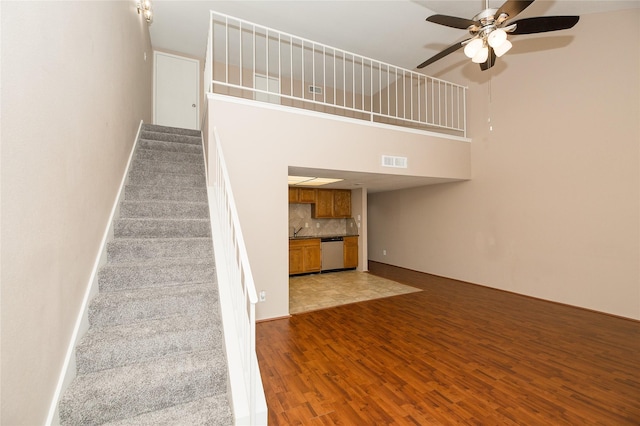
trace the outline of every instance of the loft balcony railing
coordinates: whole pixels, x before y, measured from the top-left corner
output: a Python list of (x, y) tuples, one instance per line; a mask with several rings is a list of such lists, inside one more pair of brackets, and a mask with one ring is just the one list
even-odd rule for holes
[(227, 15), (212, 11), (208, 44), (205, 75), (212, 77), (207, 91), (312, 110), (382, 123), (439, 131), (466, 136), (466, 87), (439, 79), (289, 34)]

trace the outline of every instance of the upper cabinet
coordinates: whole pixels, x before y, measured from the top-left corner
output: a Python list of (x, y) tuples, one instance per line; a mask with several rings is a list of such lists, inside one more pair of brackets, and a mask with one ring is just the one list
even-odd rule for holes
[(337, 189), (322, 189), (295, 187), (289, 187), (289, 203), (303, 203), (312, 204), (312, 218), (347, 218), (351, 217), (351, 190)]
[(334, 217), (347, 218), (351, 217), (351, 190), (334, 190), (334, 205), (333, 207)]
[(333, 190), (323, 189), (318, 189), (316, 196), (316, 203), (312, 207), (312, 217), (317, 218), (333, 218), (333, 207), (334, 203)]
[(316, 189), (310, 188), (289, 187), (289, 203), (316, 203)]
[(316, 201), (314, 205), (312, 205), (312, 216), (315, 218), (347, 218), (351, 217), (351, 190), (333, 189), (316, 189)]

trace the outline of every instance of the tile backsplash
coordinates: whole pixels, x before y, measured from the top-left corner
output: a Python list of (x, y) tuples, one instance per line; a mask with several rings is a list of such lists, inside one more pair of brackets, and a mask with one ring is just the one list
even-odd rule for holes
[[(289, 206), (289, 237), (293, 236), (294, 229), (298, 229), (302, 227), (302, 230), (296, 235), (301, 236), (329, 236), (356, 235), (358, 234), (355, 222), (352, 218), (330, 219), (316, 219), (311, 217), (311, 204), (305, 204), (291, 203)], [(304, 226), (308, 223), (308, 227)]]

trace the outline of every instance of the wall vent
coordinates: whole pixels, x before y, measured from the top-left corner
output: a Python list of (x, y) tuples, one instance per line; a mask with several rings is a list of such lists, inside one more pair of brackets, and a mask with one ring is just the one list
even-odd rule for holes
[(309, 84), (308, 89), (309, 93), (316, 94), (322, 94), (322, 87), (310, 85)]
[(408, 159), (405, 157), (393, 156), (383, 155), (382, 158), (382, 166), (385, 167), (403, 168), (407, 168)]

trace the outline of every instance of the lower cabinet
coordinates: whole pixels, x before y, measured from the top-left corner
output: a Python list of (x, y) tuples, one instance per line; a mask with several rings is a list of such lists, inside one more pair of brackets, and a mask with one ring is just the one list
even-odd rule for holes
[(343, 251), (344, 255), (344, 268), (356, 268), (358, 265), (358, 236), (352, 236), (350, 237), (344, 237), (344, 247)]
[(313, 272), (319, 272), (321, 269), (321, 243), (320, 239), (304, 239), (300, 240), (289, 240), (289, 275)]

